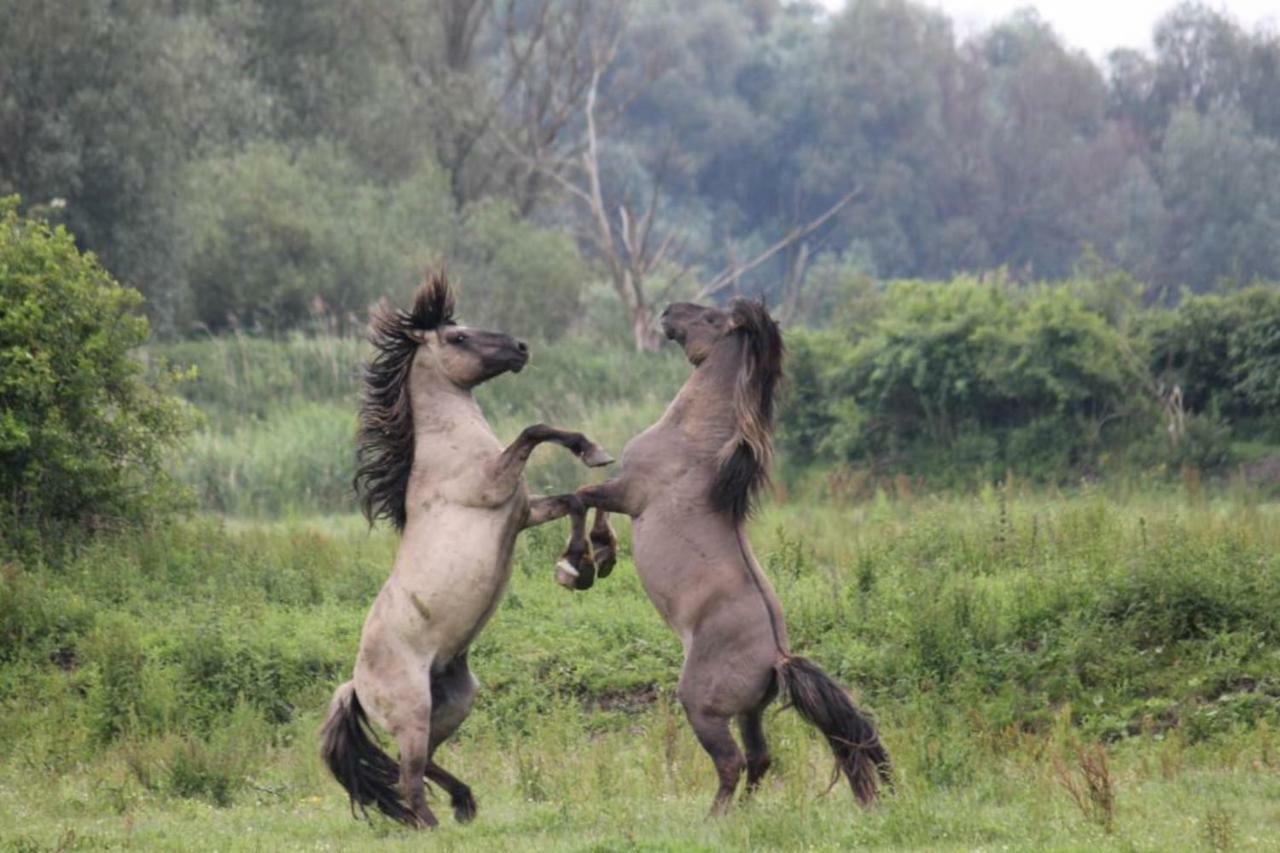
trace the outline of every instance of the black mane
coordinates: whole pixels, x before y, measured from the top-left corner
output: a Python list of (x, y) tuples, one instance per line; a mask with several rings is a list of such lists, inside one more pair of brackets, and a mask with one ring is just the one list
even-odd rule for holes
[(414, 437), (412, 411), (408, 395), (408, 378), (421, 333), (454, 324), (454, 300), (446, 276), (439, 272), (431, 274), (417, 292), (412, 310), (394, 309), (384, 303), (377, 307), (371, 317), (369, 339), (376, 352), (364, 371), (359, 416), (357, 467), (353, 483), (364, 514), (371, 526), (379, 518), (388, 518), (398, 531), (403, 529), (406, 520), (405, 495), (413, 463)]
[(738, 424), (734, 437), (722, 452), (719, 468), (709, 498), (714, 509), (729, 513), (736, 523), (750, 516), (761, 491), (768, 483), (773, 446), (775, 392), (783, 374), (784, 345), (779, 328), (761, 301), (736, 299), (731, 306), (733, 329), (728, 335), (741, 350), (743, 360), (735, 385), (734, 406)]

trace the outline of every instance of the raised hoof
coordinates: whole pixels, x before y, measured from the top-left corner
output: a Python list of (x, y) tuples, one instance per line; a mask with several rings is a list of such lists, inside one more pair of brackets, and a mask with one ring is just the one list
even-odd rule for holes
[(616, 549), (610, 545), (604, 545), (594, 546), (593, 542), (593, 557), (596, 565), (598, 578), (607, 578), (612, 571), (616, 563)]
[(590, 588), (594, 583), (596, 572), (595, 566), (589, 553), (584, 553), (577, 561), (577, 566), (570, 553), (563, 556), (557, 564), (557, 582), (575, 590), (585, 590)]
[(581, 456), (583, 463), (589, 467), (602, 467), (613, 463), (616, 460), (611, 455), (602, 448), (594, 444)]
[(474, 819), (477, 813), (477, 804), (471, 792), (468, 790), (463, 794), (456, 795), (451, 798), (451, 802), (454, 810), (455, 819), (460, 823), (467, 823)]
[(575, 589), (581, 573), (566, 559), (562, 558), (557, 563), (556, 582), (565, 587), (571, 589)]

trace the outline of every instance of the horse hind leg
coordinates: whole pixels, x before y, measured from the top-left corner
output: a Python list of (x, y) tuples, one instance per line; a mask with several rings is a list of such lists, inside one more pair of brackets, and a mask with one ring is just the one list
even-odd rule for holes
[(433, 709), (431, 723), (430, 757), (424, 773), (427, 778), (444, 788), (449, 795), (456, 820), (461, 823), (469, 822), (477, 814), (477, 805), (470, 787), (435, 762), (434, 758), (436, 751), (457, 729), (470, 711), (479, 685), (470, 671), (464, 654), (434, 676), (432, 680)]
[(772, 762), (763, 728), (764, 704), (736, 717), (746, 754), (747, 782), (744, 795), (750, 796), (757, 790), (761, 780), (770, 767)]
[(429, 725), (399, 733), (396, 738), (400, 749), (400, 780), (401, 788), (421, 828), (433, 828), (438, 825), (438, 821), (426, 803), (425, 792), (425, 775), (429, 762)]
[(428, 763), (425, 772), (426, 778), (440, 785), (448, 792), (456, 820), (460, 823), (470, 822), (477, 815), (477, 804), (470, 787), (438, 764), (433, 761)]
[(713, 760), (719, 780), (719, 786), (710, 811), (710, 816), (720, 816), (728, 811), (745, 763), (742, 753), (730, 732), (729, 717), (717, 714), (705, 709), (693, 708), (686, 704), (686, 714), (700, 744)]
[(432, 706), (431, 679), (417, 671), (410, 661), (398, 660), (375, 675), (357, 665), (357, 693), (368, 695), (370, 708), (379, 710), (380, 723), (392, 734), (399, 748), (399, 784), (400, 792), (412, 813), (418, 828), (431, 828), (438, 825), (438, 821), (426, 803), (424, 775), (430, 759)]

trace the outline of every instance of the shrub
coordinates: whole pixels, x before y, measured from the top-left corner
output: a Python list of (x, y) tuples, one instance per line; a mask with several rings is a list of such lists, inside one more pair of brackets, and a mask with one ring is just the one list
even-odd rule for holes
[(1237, 419), (1273, 416), (1280, 410), (1280, 288), (1260, 286), (1225, 295), (1190, 296), (1172, 311), (1151, 313), (1145, 322), (1145, 333), (1151, 343), (1151, 370), (1165, 388), (1180, 387), (1185, 406), (1192, 412), (1208, 412), (1216, 407), (1228, 418)]
[(93, 518), (136, 518), (173, 501), (162, 467), (164, 451), (188, 426), (187, 406), (166, 392), (166, 375), (148, 381), (130, 352), (148, 338), (148, 321), (137, 313), (141, 295), (115, 282), (92, 255), (81, 254), (67, 230), (19, 215), (17, 197), (0, 200), (0, 514), (9, 520), (0, 529), (11, 532), (36, 521), (83, 521)]
[(838, 330), (792, 334), (792, 398), (783, 410), (783, 445), (801, 461), (849, 462), (928, 473), (932, 479), (946, 479), (960, 472), (977, 472), (990, 479), (1010, 470), (1052, 481), (1099, 467), (1107, 452), (1150, 432), (1155, 410), (1145, 366), (1121, 332), (1067, 289), (1007, 290), (999, 285), (960, 279), (950, 283), (901, 282), (888, 287), (882, 313), (855, 339)]

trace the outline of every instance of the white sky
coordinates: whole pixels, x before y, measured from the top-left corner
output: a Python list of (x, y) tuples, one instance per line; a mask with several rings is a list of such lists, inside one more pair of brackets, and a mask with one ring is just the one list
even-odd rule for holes
[[(1155, 22), (1177, 4), (1176, 0), (1031, 0), (918, 0), (946, 13), (954, 22), (957, 34), (962, 38), (986, 27), (1020, 8), (1034, 6), (1068, 44), (1083, 49), (1097, 60), (1116, 47), (1137, 47), (1149, 52), (1152, 48), (1151, 37)], [(1216, 10), (1223, 11), (1250, 29), (1262, 22), (1274, 28), (1280, 26), (1280, 0), (1209, 0), (1208, 5)], [(846, 0), (818, 0), (822, 5), (834, 11), (844, 7)]]

